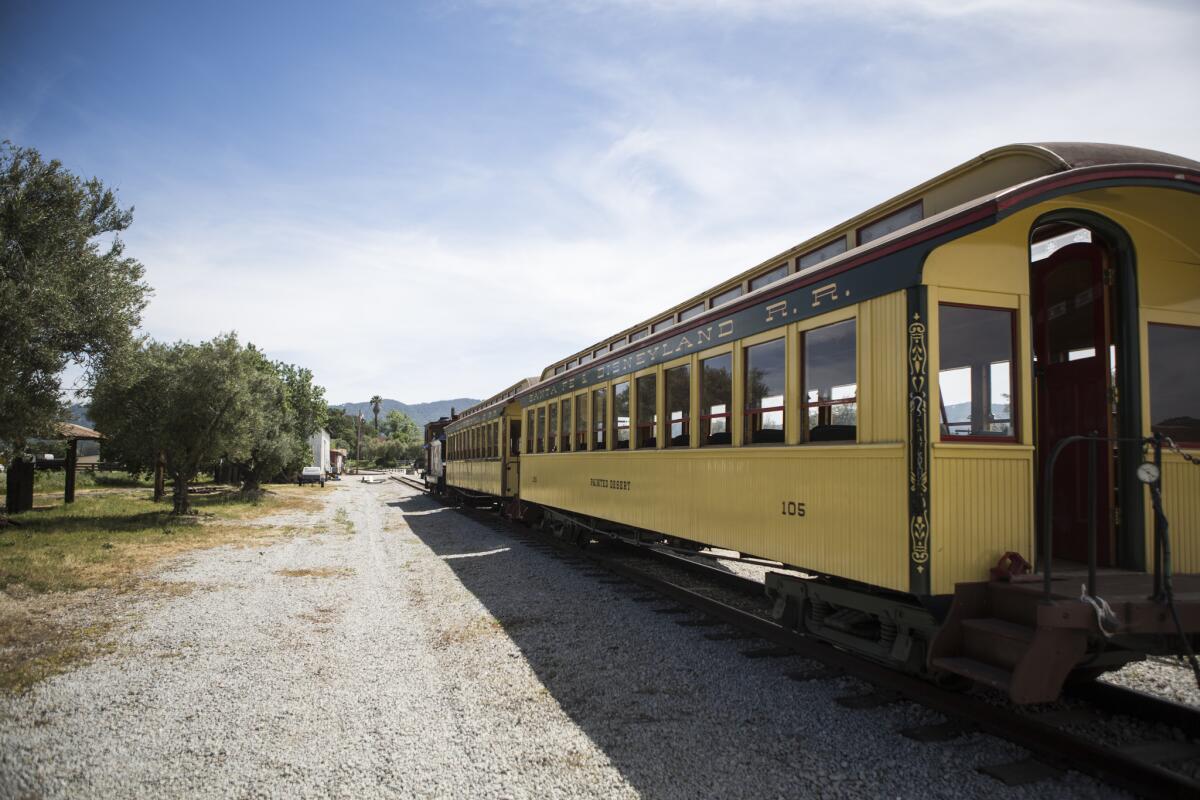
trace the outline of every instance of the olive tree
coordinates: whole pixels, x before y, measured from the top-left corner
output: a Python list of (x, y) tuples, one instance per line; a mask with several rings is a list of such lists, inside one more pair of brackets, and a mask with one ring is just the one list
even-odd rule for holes
[(279, 362), (271, 362), (257, 349), (248, 344), (242, 356), (246, 359), (250, 396), (241, 425), (242, 429), (227, 457), (238, 467), (244, 492), (258, 492), (263, 482), (281, 473), (297, 471), (309, 459), (308, 438), (322, 426), (327, 412), (323, 388), (313, 384), (311, 370)]
[(129, 341), (132, 329), (138, 325), (149, 289), (142, 280), (144, 271), (141, 263), (124, 255), (119, 233), (131, 225), (133, 208), (121, 209), (114, 194), (97, 179), (82, 180), (64, 169), (59, 160), (44, 161), (36, 150), (0, 142), (0, 441), (19, 451), (27, 438), (46, 433), (63, 412), (59, 377), (69, 362), (94, 365)]
[(149, 472), (161, 456), (174, 483), (173, 512), (182, 515), (190, 512), (187, 488), (203, 468), (227, 453), (243, 451), (246, 445), (248, 421), (256, 403), (251, 362), (233, 334), (225, 334), (198, 345), (182, 342), (167, 344), (145, 341), (105, 360), (92, 378), (90, 415), (106, 436), (105, 454), (133, 472)]

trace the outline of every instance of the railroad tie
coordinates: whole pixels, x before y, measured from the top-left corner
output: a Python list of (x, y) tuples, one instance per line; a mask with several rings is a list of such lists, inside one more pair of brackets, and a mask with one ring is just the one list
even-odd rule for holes
[(742, 631), (734, 630), (730, 631), (717, 632), (704, 634), (705, 639), (713, 641), (717, 641), (734, 640), (734, 641), (759, 639), (759, 636)]
[(904, 699), (902, 695), (896, 692), (888, 690), (877, 689), (865, 694), (850, 695), (836, 698), (837, 704), (849, 709), (868, 709), (877, 708), (897, 702)]
[(794, 681), (802, 682), (818, 680), (825, 680), (840, 677), (844, 675), (844, 671), (835, 667), (823, 666), (801, 670), (792, 671), (785, 673), (786, 677)]
[(793, 649), (787, 647), (775, 645), (770, 645), (763, 647), (740, 651), (741, 655), (747, 658), (753, 659), (783, 657), (797, 655)]
[(957, 720), (948, 720), (940, 723), (916, 726), (900, 730), (901, 735), (912, 740), (922, 742), (941, 742), (950, 741), (979, 730), (976, 726), (969, 723)]
[(995, 765), (977, 767), (978, 771), (991, 776), (1010, 786), (1016, 786), (1059, 778), (1063, 775), (1063, 771), (1034, 758), (1028, 758), (1022, 760)]

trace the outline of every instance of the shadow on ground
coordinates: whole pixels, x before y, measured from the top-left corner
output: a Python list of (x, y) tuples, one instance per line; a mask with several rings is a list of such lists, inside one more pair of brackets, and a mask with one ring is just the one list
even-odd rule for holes
[[(812, 774), (816, 761), (829, 755), (806, 754), (805, 742), (820, 734), (821, 723), (786, 711), (799, 691), (845, 693), (844, 687), (795, 684), (784, 677), (784, 672), (808, 665), (797, 657), (755, 660), (739, 657), (736, 650), (759, 646), (761, 642), (705, 640), (704, 634), (729, 629), (678, 625), (699, 615), (654, 613), (675, 604), (633, 584), (600, 575), (586, 560), (529, 547), (510, 531), (487, 529), (422, 495), (387, 504), (401, 511), (413, 533), (449, 566), (463, 586), (485, 605), (561, 708), (639, 792), (656, 797), (822, 795), (823, 780)], [(860, 787), (866, 794), (879, 790), (868, 783)], [(815, 703), (828, 707), (828, 697)]]

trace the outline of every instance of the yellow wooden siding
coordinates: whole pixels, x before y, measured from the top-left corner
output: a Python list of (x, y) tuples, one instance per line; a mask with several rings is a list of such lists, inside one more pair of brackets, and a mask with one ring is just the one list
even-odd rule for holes
[[(1095, 212), (1119, 224), (1134, 241), (1139, 301), (1143, 435), (1150, 435), (1150, 406), (1146, 328), (1150, 322), (1200, 325), (1200, 225), (1200, 197), (1189, 193), (1149, 187), (1115, 187), (1065, 195), (1019, 211), (991, 226), (934, 250), (926, 260), (922, 278), (929, 286), (931, 407), (937, 408), (938, 333), (936, 311), (938, 300), (1010, 307), (1015, 297), (1019, 308), (1018, 386), (1020, 438), (1024, 444), (1033, 444), (1033, 389), (1032, 382), (1028, 235), (1036, 219), (1053, 210), (1080, 209)], [(967, 567), (955, 565), (953, 553), (939, 554), (939, 547), (949, 546), (965, 555), (984, 545), (992, 554), (1001, 554), (1011, 539), (1003, 529), (965, 525), (961, 531), (944, 526), (960, 519), (949, 494), (955, 474), (968, 481), (968, 471), (957, 472), (941, 462), (957, 448), (973, 449), (971, 445), (947, 443), (935, 448), (931, 478), (934, 497), (931, 536), (935, 559), (950, 559), (942, 568), (934, 568), (935, 591), (945, 590), (944, 577)], [(1200, 468), (1164, 458), (1164, 498), (1171, 527), (1176, 571), (1200, 573)], [(1023, 509), (1032, 508), (1035, 489), (1030, 479), (1023, 495), (1004, 498), (1004, 490), (980, 477), (973, 494), (965, 495), (981, 506), (997, 507), (1002, 515), (1015, 513), (1008, 503), (1021, 503)], [(1153, 525), (1148, 492), (1145, 499), (1145, 537), (1147, 565), (1153, 564)], [(963, 536), (999, 536), (960, 544), (955, 540)], [(1017, 538), (1032, 541), (1033, 521), (1029, 518), (1027, 536)], [(1030, 558), (1031, 545), (1013, 548)], [(935, 443), (940, 437), (935, 425), (929, 433)], [(1017, 520), (1029, 516), (1022, 509)]]
[(446, 481), (448, 486), (464, 489), (468, 491), (501, 496), (501, 472), (503, 467), (501, 459), (480, 459), (478, 460), (461, 460), (451, 461), (446, 464)]
[(1005, 552), (1014, 551), (1031, 560), (1034, 556), (1033, 495), (1033, 448), (1016, 445), (997, 445), (935, 444), (931, 451), (931, 577), (933, 594), (952, 593), (955, 582), (986, 579), (989, 570)]
[[(892, 445), (761, 447), (542, 455), (522, 458), (521, 497), (532, 502), (707, 543), (901, 591), (908, 591), (906, 463), (904, 446)], [(782, 514), (787, 501), (806, 503), (805, 517)]]
[[(1200, 573), (1200, 465), (1187, 463), (1179, 456), (1163, 451), (1162, 482), (1163, 507), (1169, 526), (1169, 537), (1172, 554), (1172, 568), (1175, 573)], [(1154, 526), (1151, 500), (1148, 488), (1145, 493), (1146, 562), (1150, 569), (1153, 564)], [(1200, 454), (1200, 451), (1189, 451), (1194, 455)]]
[(903, 291), (871, 300), (859, 305), (857, 328), (859, 360), (859, 420), (858, 441), (864, 443), (905, 442), (908, 434), (906, 391), (907, 386), (906, 331), (906, 297)]

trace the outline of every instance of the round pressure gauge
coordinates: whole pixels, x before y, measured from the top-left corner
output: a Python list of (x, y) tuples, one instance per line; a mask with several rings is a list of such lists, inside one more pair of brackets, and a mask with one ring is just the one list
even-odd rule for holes
[(1148, 462), (1140, 464), (1137, 470), (1137, 476), (1140, 481), (1147, 484), (1152, 484), (1157, 482), (1160, 477), (1160, 470), (1155, 464)]

